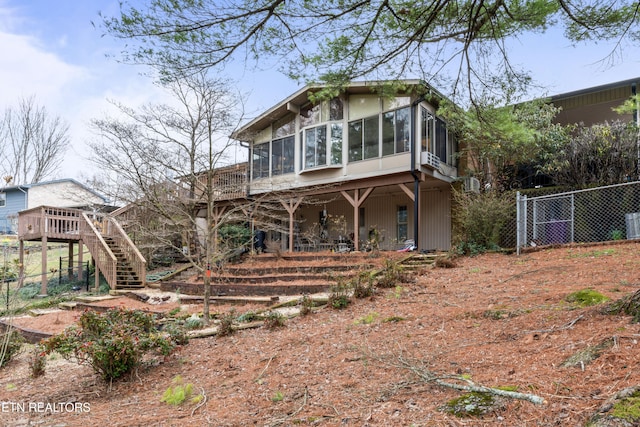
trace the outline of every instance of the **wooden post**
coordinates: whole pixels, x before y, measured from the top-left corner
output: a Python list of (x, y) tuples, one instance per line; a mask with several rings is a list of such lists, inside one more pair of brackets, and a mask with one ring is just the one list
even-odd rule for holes
[(73, 277), (73, 258), (74, 260), (73, 253), (73, 245), (74, 247), (73, 241), (70, 241), (68, 245), (68, 260), (67, 271), (68, 279), (71, 281)]
[(82, 281), (83, 277), (83, 242), (81, 238), (78, 242), (78, 247), (77, 268), (77, 272), (78, 282)]
[(95, 270), (95, 276), (94, 285), (96, 293), (98, 290), (99, 292), (100, 284), (100, 270), (97, 263), (94, 262), (95, 267), (94, 272)]
[(21, 288), (24, 282), (24, 242), (21, 238), (19, 241), (19, 271), (18, 288)]
[(47, 238), (46, 233), (42, 235), (41, 256), (42, 271), (41, 276), (41, 289), (40, 293), (43, 297), (47, 295)]

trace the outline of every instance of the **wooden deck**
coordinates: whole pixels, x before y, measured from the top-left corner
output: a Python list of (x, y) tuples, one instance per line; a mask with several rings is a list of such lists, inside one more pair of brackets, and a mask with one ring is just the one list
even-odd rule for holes
[[(125, 264), (129, 276), (135, 275), (143, 286), (146, 275), (146, 261), (114, 218), (100, 213), (85, 212), (77, 209), (40, 206), (19, 213), (18, 236), (20, 244), (20, 263), (23, 264), (24, 252), (24, 241), (42, 241), (42, 281), (41, 294), (45, 295), (47, 291), (47, 242), (65, 242), (69, 244), (70, 266), (73, 262), (73, 245), (78, 243), (78, 279), (82, 280), (82, 259), (83, 245), (87, 246), (95, 263), (97, 272), (102, 273), (112, 289), (116, 289), (124, 278), (123, 264)], [(99, 274), (96, 274), (96, 287), (99, 283)], [(120, 259), (113, 252), (118, 252)]]

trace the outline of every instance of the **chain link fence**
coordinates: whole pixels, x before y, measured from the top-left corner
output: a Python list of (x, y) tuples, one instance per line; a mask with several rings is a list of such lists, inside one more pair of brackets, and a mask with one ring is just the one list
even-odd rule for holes
[(629, 239), (640, 239), (640, 181), (621, 184), (533, 197), (522, 195), (519, 191), (516, 195), (516, 247), (518, 254), (523, 247), (543, 245), (596, 242)]

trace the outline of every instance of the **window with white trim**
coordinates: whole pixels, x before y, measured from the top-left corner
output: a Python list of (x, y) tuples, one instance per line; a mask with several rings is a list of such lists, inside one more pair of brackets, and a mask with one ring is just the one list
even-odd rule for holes
[(316, 105), (308, 105), (301, 108), (300, 117), (300, 125), (302, 129), (300, 133), (300, 141), (302, 153), (301, 164), (301, 169), (305, 170), (330, 165), (340, 165), (342, 161), (342, 146), (343, 136), (342, 121), (344, 112), (342, 100), (337, 97), (329, 101), (324, 101)]
[(6, 193), (0, 193), (0, 207), (5, 207), (6, 205)]

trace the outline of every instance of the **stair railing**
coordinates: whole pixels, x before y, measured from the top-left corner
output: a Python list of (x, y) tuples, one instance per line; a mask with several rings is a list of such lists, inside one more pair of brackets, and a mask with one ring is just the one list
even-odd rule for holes
[(106, 279), (111, 289), (116, 289), (116, 275), (117, 259), (94, 224), (93, 220), (83, 211), (82, 216), (85, 220), (79, 222), (80, 233), (84, 243), (88, 248), (94, 259), (97, 267)]
[(103, 218), (102, 228), (103, 226), (103, 235), (109, 237), (114, 240), (118, 247), (123, 253), (132, 269), (144, 287), (146, 280), (146, 260), (115, 218), (114, 218), (106, 214)]

